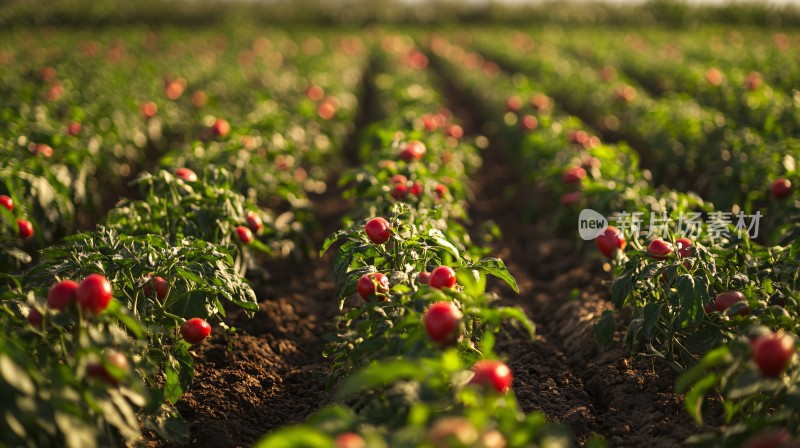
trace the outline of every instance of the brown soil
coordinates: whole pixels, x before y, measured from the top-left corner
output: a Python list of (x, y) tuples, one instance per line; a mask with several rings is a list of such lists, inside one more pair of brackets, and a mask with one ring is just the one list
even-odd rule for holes
[[(338, 311), (332, 275), (331, 253), (321, 259), (314, 256), (306, 262), (279, 260), (262, 263), (248, 273), (260, 303), (254, 319), (233, 311), (226, 321), (238, 330), (229, 338), (221, 331), (217, 331), (195, 350), (196, 375), (191, 389), (176, 405), (190, 425), (190, 446), (219, 448), (251, 445), (265, 434), (279, 427), (302, 421), (329, 402), (330, 394), (325, 388), (329, 363), (322, 355), (324, 344), (322, 337)], [(323, 224), (315, 238), (318, 242), (340, 225), (341, 214), (349, 207), (339, 196), (339, 192), (331, 192), (317, 198), (317, 215)]]

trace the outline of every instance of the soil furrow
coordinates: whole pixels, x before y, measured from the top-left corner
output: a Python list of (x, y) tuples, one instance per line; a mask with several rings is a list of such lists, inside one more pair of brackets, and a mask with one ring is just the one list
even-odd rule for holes
[[(302, 262), (285, 259), (264, 261), (248, 274), (259, 301), (259, 310), (252, 320), (237, 311), (228, 316), (227, 322), (238, 330), (230, 337), (217, 327), (209, 340), (195, 348), (196, 374), (191, 390), (178, 402), (177, 407), (190, 425), (190, 446), (227, 447), (251, 445), (264, 434), (283, 426), (302, 421), (329, 402), (330, 393), (325, 389), (330, 362), (321, 356), (325, 342), (323, 338), (338, 311), (338, 302), (334, 300), (336, 288), (332, 280), (332, 259), (327, 255), (322, 258), (314, 257)], [(317, 198), (312, 198), (321, 227), (314, 241), (319, 241), (340, 225), (342, 214), (350, 207), (334, 189)]]
[[(470, 213), (476, 223), (494, 221), (501, 228), (503, 237), (495, 246), (494, 254), (504, 259), (520, 285), (520, 296), (498, 282), (493, 287), (503, 298), (500, 304), (520, 306), (537, 325), (537, 340), (529, 341), (523, 332), (512, 328), (498, 343), (497, 349), (507, 359), (514, 376), (514, 390), (524, 412), (542, 411), (551, 419), (569, 426), (581, 445), (595, 434), (601, 435), (614, 446), (631, 446), (670, 447), (679, 445), (687, 437), (699, 431), (683, 408), (681, 397), (672, 392), (676, 374), (665, 366), (633, 358), (619, 341), (608, 351), (598, 353), (593, 336), (593, 326), (604, 310), (609, 309), (607, 278), (599, 263), (582, 254), (573, 240), (553, 236), (547, 229), (547, 216), (534, 217), (529, 223), (520, 216), (541, 193), (521, 183), (507, 156), (503, 141), (493, 141), (483, 154), (484, 166), (474, 178), (475, 199), (470, 206)], [(486, 121), (477, 112), (482, 109), (465, 94), (446, 83), (445, 89), (454, 113), (464, 122), (467, 133), (474, 133), (484, 127)], [(624, 317), (618, 317), (618, 329), (624, 325)]]

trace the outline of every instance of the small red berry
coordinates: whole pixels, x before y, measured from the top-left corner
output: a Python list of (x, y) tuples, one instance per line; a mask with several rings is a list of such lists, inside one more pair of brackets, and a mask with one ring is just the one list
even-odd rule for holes
[(404, 183), (398, 183), (394, 185), (391, 191), (391, 195), (394, 199), (398, 200), (402, 200), (406, 198), (410, 189)]
[(693, 244), (692, 240), (687, 238), (683, 237), (676, 240), (676, 244), (678, 249), (678, 253), (681, 258), (685, 258), (691, 256), (691, 248)]
[(752, 344), (753, 356), (753, 360), (759, 368), (763, 375), (770, 377), (777, 377), (788, 365), (795, 353), (794, 346), (794, 341), (790, 336), (779, 333), (761, 337)]
[(236, 232), (239, 240), (244, 244), (249, 244), (253, 239), (253, 234), (250, 228), (241, 225), (236, 227)]
[(185, 181), (190, 182), (197, 182), (198, 178), (195, 172), (188, 168), (179, 168), (175, 170), (175, 174), (179, 177)]
[(184, 340), (191, 344), (196, 344), (201, 342), (209, 336), (211, 331), (211, 327), (208, 322), (200, 318), (191, 318), (183, 323), (180, 328), (180, 332)]
[(777, 178), (773, 183), (771, 187), (771, 192), (774, 197), (780, 199), (785, 198), (791, 195), (792, 191), (792, 187), (791, 183), (788, 179), (782, 178)]
[(31, 222), (27, 220), (19, 219), (17, 221), (19, 236), (23, 239), (27, 239), (33, 236), (34, 232), (33, 226)]
[(608, 258), (612, 257), (615, 250), (624, 250), (627, 243), (619, 230), (613, 226), (608, 226), (605, 231), (595, 238), (595, 243), (601, 253)]
[(263, 227), (263, 222), (259, 215), (251, 211), (248, 211), (246, 218), (248, 225), (252, 232), (256, 233), (260, 232)]
[(31, 325), (35, 327), (41, 326), (43, 318), (42, 314), (35, 308), (31, 308), (26, 318)]
[(666, 260), (673, 251), (672, 245), (668, 242), (661, 239), (655, 239), (649, 244), (648, 249), (648, 255), (652, 258), (658, 260)]
[(500, 361), (492, 360), (483, 360), (477, 362), (473, 368), (474, 375), (469, 384), (475, 384), (486, 387), (492, 388), (500, 393), (506, 393), (510, 390), (512, 383), (512, 377), (511, 372), (508, 366)]
[(359, 278), (357, 285), (357, 290), (362, 299), (366, 301), (375, 296), (378, 295), (384, 296), (389, 293), (389, 286), (388, 277), (381, 273), (376, 272), (374, 273), (366, 274)]
[(436, 302), (429, 307), (423, 318), (425, 327), (429, 337), (434, 343), (445, 345), (451, 345), (457, 341), (459, 331), (459, 323), (463, 316), (460, 310), (452, 302)]
[(95, 314), (99, 314), (107, 308), (112, 298), (113, 294), (112, 287), (109, 281), (103, 276), (99, 274), (91, 274), (82, 281), (75, 292), (75, 297), (82, 310)]
[(46, 302), (48, 308), (60, 311), (64, 309), (76, 300), (76, 292), (79, 286), (75, 281), (69, 280), (64, 280), (50, 287)]
[(6, 195), (0, 195), (0, 204), (8, 210), (11, 211), (14, 209), (14, 203), (12, 198)]
[(388, 241), (391, 236), (390, 230), (391, 226), (387, 220), (381, 217), (377, 217), (370, 220), (366, 223), (365, 228), (366, 233), (371, 242), (375, 244), (383, 244)]
[(426, 151), (426, 147), (422, 142), (418, 141), (411, 141), (406, 143), (400, 154), (401, 158), (407, 162), (418, 160), (422, 158)]
[[(714, 302), (715, 311), (719, 312), (723, 312), (733, 304), (747, 300), (743, 293), (736, 291), (726, 291), (717, 295)], [(739, 314), (743, 316), (749, 314), (749, 309), (747, 306), (741, 310)]]
[(430, 273), (429, 284), (431, 287), (439, 289), (444, 288), (453, 288), (456, 282), (456, 274), (454, 270), (447, 266), (439, 266)]
[(562, 178), (563, 183), (577, 183), (581, 181), (587, 174), (584, 168), (578, 166), (574, 166), (569, 168), (563, 173)]

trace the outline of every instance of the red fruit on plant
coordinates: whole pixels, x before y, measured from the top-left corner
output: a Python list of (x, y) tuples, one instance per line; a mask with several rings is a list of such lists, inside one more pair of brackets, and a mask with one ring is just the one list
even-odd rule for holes
[(463, 316), (460, 310), (452, 302), (436, 302), (429, 307), (425, 314), (423, 319), (426, 330), (431, 340), (435, 343), (443, 345), (450, 345), (456, 342), (458, 338), (459, 323)]
[(8, 210), (11, 211), (14, 209), (14, 203), (12, 198), (6, 195), (0, 195), (0, 204)]
[(582, 130), (573, 130), (568, 132), (567, 137), (569, 142), (583, 145), (585, 143), (589, 140), (589, 134)]
[(605, 231), (595, 238), (595, 244), (602, 254), (608, 258), (612, 258), (614, 251), (618, 249), (623, 250), (627, 243), (620, 231), (613, 226), (608, 226)]
[(48, 158), (52, 156), (54, 151), (50, 145), (38, 143), (33, 146), (32, 152), (34, 155), (41, 156)]
[(676, 242), (678, 253), (681, 258), (685, 258), (691, 256), (691, 248), (693, 244), (692, 240), (687, 238), (683, 237), (677, 239)]
[(779, 429), (772, 429), (764, 431), (749, 439), (745, 445), (745, 448), (776, 448), (797, 446), (793, 444), (788, 444), (793, 440), (790, 434), (784, 427)]
[(447, 266), (439, 266), (432, 271), (430, 275), (429, 282), (430, 286), (437, 289), (446, 288), (453, 288), (456, 282), (456, 274), (454, 270)]
[(473, 368), (474, 375), (470, 381), (470, 384), (475, 384), (491, 388), (500, 393), (506, 393), (510, 390), (512, 383), (512, 377), (511, 372), (508, 366), (500, 361), (492, 360), (483, 360), (477, 362)]
[(391, 236), (390, 230), (391, 226), (387, 220), (381, 217), (377, 217), (368, 221), (365, 226), (365, 230), (368, 237), (373, 244), (383, 244), (387, 242)]
[(411, 141), (406, 143), (400, 154), (400, 157), (407, 162), (411, 162), (422, 158), (426, 151), (426, 147), (422, 142), (418, 141)]
[(393, 175), (390, 181), (394, 184), (399, 183), (405, 184), (408, 180), (406, 176), (401, 174), (396, 174), (394, 175)]
[(306, 94), (309, 99), (313, 101), (318, 101), (323, 98), (325, 94), (324, 90), (321, 86), (312, 85), (307, 89)]
[(523, 105), (523, 100), (518, 96), (514, 95), (507, 98), (506, 103), (506, 107), (509, 111), (513, 112), (517, 112), (521, 109)]
[(201, 90), (199, 90), (192, 93), (191, 98), (192, 105), (198, 108), (205, 106), (208, 102), (208, 94)]
[(777, 377), (788, 365), (795, 353), (793, 337), (781, 333), (777, 333), (766, 336), (763, 336), (755, 341), (752, 345), (753, 355), (753, 360), (761, 371), (763, 375), (770, 377)]
[(346, 432), (348, 433), (343, 433), (337, 436), (334, 444), (335, 448), (366, 448), (367, 446), (366, 442), (359, 434), (352, 432)]
[(706, 314), (711, 314), (711, 313), (713, 310), (711, 303), (706, 303), (704, 306), (704, 310)]
[(394, 185), (391, 191), (391, 195), (395, 200), (401, 200), (405, 199), (409, 192), (409, 188), (404, 183), (398, 183)]
[(81, 124), (77, 122), (73, 121), (67, 125), (67, 134), (71, 136), (77, 136), (80, 132), (81, 128)]
[[(734, 304), (740, 302), (747, 300), (743, 293), (736, 291), (728, 291), (720, 293), (716, 296), (714, 304), (716, 312), (722, 312)], [(749, 308), (745, 306), (739, 314), (743, 316), (749, 314)]]
[(785, 198), (791, 195), (792, 191), (792, 187), (791, 183), (788, 179), (782, 178), (777, 178), (771, 186), (771, 192), (774, 197), (780, 199)]
[(384, 295), (389, 293), (389, 286), (388, 277), (381, 273), (376, 272), (374, 273), (366, 274), (359, 278), (357, 285), (357, 291), (363, 300), (367, 301), (372, 297), (378, 294)]
[(655, 239), (649, 244), (648, 249), (648, 255), (652, 258), (658, 260), (666, 260), (673, 251), (672, 245), (668, 242), (661, 239)]
[(31, 308), (26, 319), (27, 319), (29, 323), (33, 326), (37, 327), (41, 326), (43, 317), (41, 313), (35, 308)]
[(180, 78), (168, 83), (165, 89), (165, 93), (168, 98), (172, 100), (176, 100), (181, 97), (185, 89), (187, 84), (185, 78)]
[(418, 277), (418, 281), (423, 284), (429, 284), (430, 277), (430, 273), (426, 271), (424, 271), (419, 273)]
[(211, 327), (209, 323), (200, 318), (192, 318), (185, 321), (180, 328), (180, 333), (184, 340), (191, 344), (196, 344), (201, 342), (209, 336), (211, 331)]
[(528, 130), (528, 131), (536, 129), (538, 126), (538, 121), (536, 117), (532, 115), (528, 114), (521, 119), (520, 124), (523, 130)]
[(245, 244), (249, 244), (253, 239), (253, 234), (249, 227), (241, 226), (241, 225), (236, 227), (236, 231), (238, 238), (241, 242)]
[(220, 136), (225, 137), (230, 131), (231, 127), (227, 120), (221, 118), (217, 118), (214, 122), (212, 126), (212, 131), (215, 136)]
[(464, 132), (462, 127), (456, 124), (453, 124), (447, 128), (446, 134), (450, 137), (454, 138), (459, 139), (463, 136)]
[(249, 227), (252, 232), (256, 233), (260, 232), (263, 227), (263, 223), (261, 217), (257, 214), (251, 211), (248, 211), (246, 218)]
[(76, 292), (79, 286), (75, 281), (69, 280), (64, 280), (50, 287), (46, 301), (47, 306), (48, 308), (60, 311), (64, 309), (76, 300)]
[(434, 191), (438, 199), (442, 199), (446, 194), (448, 191), (447, 187), (443, 184), (437, 184)]
[[(119, 378), (110, 372), (104, 363), (95, 362), (87, 364), (87, 376), (91, 378), (102, 380), (109, 384), (114, 385), (119, 384)], [(113, 368), (121, 372), (126, 376), (130, 373), (130, 366), (126, 357), (121, 353), (115, 350), (109, 350), (105, 356), (105, 362)]]
[(569, 168), (563, 173), (562, 178), (563, 183), (576, 183), (581, 181), (587, 174), (585, 168), (574, 166)]
[(109, 281), (103, 276), (99, 274), (91, 274), (81, 282), (75, 292), (75, 297), (82, 310), (95, 314), (99, 314), (107, 308), (112, 298), (113, 294), (112, 287)]
[(157, 104), (151, 101), (142, 104), (141, 108), (141, 112), (142, 116), (146, 119), (150, 119), (157, 113), (158, 109)]
[(758, 89), (761, 85), (763, 80), (761, 76), (758, 72), (752, 71), (748, 75), (745, 81), (745, 85), (749, 91), (753, 91)]
[(175, 171), (175, 175), (181, 178), (185, 181), (190, 182), (197, 182), (198, 178), (195, 172), (190, 169), (186, 168), (179, 168)]
[(411, 187), (410, 189), (410, 193), (418, 197), (422, 194), (423, 190), (423, 189), (422, 185), (418, 182), (414, 182)]
[(723, 81), (724, 77), (721, 71), (716, 68), (712, 67), (707, 70), (705, 77), (709, 84), (714, 85), (712, 86), (717, 86), (721, 85), (722, 81)]
[(336, 105), (329, 101), (324, 101), (319, 104), (317, 108), (317, 112), (320, 117), (325, 120), (329, 120), (335, 116), (337, 109)]
[(154, 278), (151, 273), (148, 277), (152, 277), (144, 286), (143, 291), (146, 296), (151, 296), (155, 290), (156, 297), (158, 300), (162, 300), (166, 297), (169, 287), (167, 281), (162, 277), (158, 276), (154, 276)]
[(19, 219), (17, 221), (19, 236), (23, 239), (27, 239), (33, 236), (34, 232), (33, 226), (31, 222), (27, 220)]

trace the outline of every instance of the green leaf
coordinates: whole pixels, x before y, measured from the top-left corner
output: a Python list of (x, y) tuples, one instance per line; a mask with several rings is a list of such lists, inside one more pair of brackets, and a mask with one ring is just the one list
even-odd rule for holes
[(654, 330), (660, 319), (662, 310), (665, 304), (661, 303), (650, 303), (645, 306), (643, 312), (643, 337), (649, 341), (653, 339), (654, 335)]
[(614, 314), (613, 310), (605, 310), (594, 329), (594, 340), (600, 350), (603, 351), (607, 350), (613, 342), (614, 335), (615, 331)]
[(519, 289), (515, 280), (508, 270), (506, 266), (502, 260), (497, 258), (484, 258), (472, 267), (488, 274), (492, 275), (504, 281), (517, 293), (519, 293)]
[(342, 229), (335, 232), (327, 237), (323, 243), (322, 247), (320, 250), (319, 255), (320, 257), (324, 255), (330, 247), (333, 244), (342, 238), (350, 233), (351, 231), (346, 229)]
[(690, 274), (681, 274), (676, 281), (676, 286), (680, 308), (679, 320), (684, 327), (690, 322), (695, 322), (699, 312), (702, 317), (703, 310), (703, 306), (699, 299), (700, 295), (695, 292), (695, 280)]
[(507, 319), (513, 319), (523, 325), (528, 332), (532, 340), (536, 339), (535, 338), (535, 325), (520, 308), (512, 307), (502, 307), (498, 309), (502, 318)]
[(693, 418), (699, 427), (703, 424), (702, 409), (706, 392), (716, 384), (720, 377), (718, 374), (711, 374), (706, 376), (696, 383), (685, 397), (684, 402), (686, 408), (688, 412)]
[(357, 394), (360, 394), (367, 390), (384, 386), (393, 381), (400, 379), (416, 379), (422, 381), (428, 376), (429, 372), (423, 369), (416, 363), (409, 361), (399, 360), (394, 361), (371, 364), (367, 367), (350, 375), (341, 386), (335, 396), (335, 400), (342, 400)]
[(459, 284), (464, 287), (464, 292), (469, 295), (476, 296), (483, 294), (485, 292), (486, 284), (486, 278), (478, 271), (474, 269), (464, 269), (458, 271), (457, 276), (458, 285)]
[(169, 358), (164, 366), (164, 374), (165, 378), (164, 391), (164, 397), (166, 402), (173, 404), (177, 402), (182, 396), (184, 392), (183, 387), (182, 389), (179, 373), (179, 366), (176, 360)]
[(676, 383), (675, 389), (677, 393), (684, 393), (690, 389), (694, 384), (704, 378), (711, 369), (731, 362), (733, 358), (727, 346), (721, 346), (707, 353), (696, 366), (693, 367), (680, 376)]
[(614, 280), (611, 290), (611, 299), (614, 305), (617, 309), (621, 308), (632, 291), (633, 289), (633, 282), (631, 272), (629, 271)]
[(330, 437), (308, 425), (299, 425), (278, 430), (258, 441), (252, 448), (329, 448), (334, 445)]
[(431, 229), (428, 234), (429, 239), (435, 244), (443, 248), (457, 259), (460, 258), (460, 254), (453, 241), (446, 236), (441, 230), (437, 229)]

